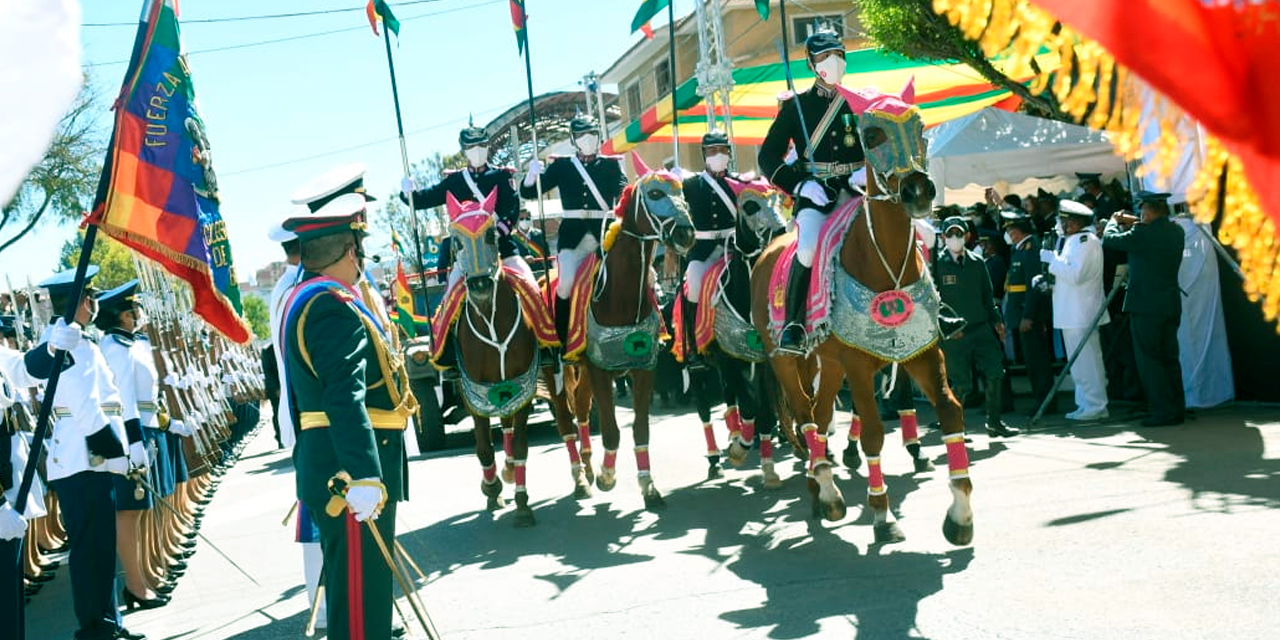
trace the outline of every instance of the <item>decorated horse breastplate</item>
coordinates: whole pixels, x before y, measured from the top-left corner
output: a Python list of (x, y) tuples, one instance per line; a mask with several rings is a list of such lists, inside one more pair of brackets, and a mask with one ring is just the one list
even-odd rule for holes
[(587, 324), (588, 339), (586, 349), (587, 356), (595, 366), (608, 371), (621, 371), (637, 369), (653, 370), (656, 366), (659, 353), (658, 338), (662, 322), (656, 310), (652, 311), (649, 316), (637, 324), (615, 327), (599, 325), (588, 305)]
[(767, 355), (761, 337), (754, 327), (748, 322), (740, 318), (725, 299), (721, 299), (715, 314), (714, 325), (716, 343), (722, 351), (733, 357), (747, 362), (756, 363), (765, 362)]
[(842, 343), (891, 362), (901, 362), (911, 359), (937, 342), (939, 335), (937, 320), (941, 300), (926, 270), (916, 282), (901, 289), (880, 293), (872, 292), (839, 267), (834, 272), (834, 291), (831, 324), (832, 332)]
[(523, 408), (535, 396), (538, 374), (540, 370), (539, 354), (535, 350), (532, 362), (526, 371), (506, 380), (493, 383), (476, 382), (467, 374), (462, 357), (458, 362), (460, 373), (459, 385), (462, 391), (462, 397), (472, 413), (488, 417), (504, 418), (514, 414)]

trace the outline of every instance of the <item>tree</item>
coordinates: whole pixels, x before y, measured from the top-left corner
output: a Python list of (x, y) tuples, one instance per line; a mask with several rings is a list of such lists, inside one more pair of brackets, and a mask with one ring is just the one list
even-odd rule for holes
[(1023, 110), (1032, 115), (1058, 120), (1074, 122), (1072, 118), (1063, 112), (1051, 91), (1036, 95), (1024, 84), (1003, 74), (991, 61), (975, 41), (968, 40), (960, 29), (950, 24), (948, 20), (934, 11), (933, 0), (853, 0), (860, 13), (860, 19), (867, 37), (880, 47), (912, 59), (928, 61), (957, 61), (967, 64), (994, 85), (1011, 91), (1023, 101)]
[[(375, 218), (376, 227), (390, 235), (393, 231), (399, 236), (404, 253), (401, 257), (407, 271), (417, 272), (422, 270), (419, 260), (419, 249), (415, 248), (415, 237), (409, 215), (409, 207), (402, 202), (398, 192), (386, 196)], [(435, 184), (442, 179), (447, 171), (467, 167), (466, 159), (460, 152), (446, 156), (437, 152), (415, 164), (411, 171), (416, 184), (421, 188)], [(418, 213), (418, 238), (425, 247), (429, 235), (442, 236), (447, 224), (443, 212), (437, 209)]]
[[(132, 250), (102, 233), (98, 233), (90, 257), (90, 262), (101, 268), (94, 280), (94, 285), (100, 289), (110, 289), (138, 277), (133, 258)], [(59, 255), (59, 264), (61, 269), (71, 269), (77, 266), (84, 239), (84, 232), (78, 229), (76, 235), (64, 242)]]
[(250, 325), (255, 336), (260, 339), (268, 339), (270, 335), (270, 324), (269, 313), (266, 302), (260, 297), (256, 295), (246, 295), (242, 300), (242, 310), (243, 316)]
[(106, 148), (104, 136), (94, 117), (103, 110), (98, 96), (86, 77), (80, 93), (63, 119), (42, 161), (32, 170), (11, 201), (0, 210), (0, 253), (17, 242), (45, 218), (47, 213), (53, 213), (59, 222), (79, 219), (92, 205)]

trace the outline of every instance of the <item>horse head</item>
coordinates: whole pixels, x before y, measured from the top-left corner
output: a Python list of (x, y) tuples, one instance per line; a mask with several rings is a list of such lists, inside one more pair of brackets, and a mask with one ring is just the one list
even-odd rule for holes
[[(618, 205), (623, 217), (623, 232), (642, 240), (659, 240), (683, 256), (693, 247), (695, 240), (694, 230), (683, 194), (683, 182), (676, 173), (665, 169), (651, 170), (636, 153), (631, 156), (638, 179), (630, 188), (630, 198), (624, 198)], [(634, 206), (629, 206), (631, 198), (635, 200)]]
[(908, 214), (917, 218), (928, 217), (932, 211), (932, 202), (936, 194), (936, 189), (926, 172), (927, 147), (923, 134), (924, 127), (919, 108), (914, 105), (914, 80), (910, 80), (900, 95), (888, 94), (869, 88), (855, 90), (837, 87), (858, 117), (857, 128), (866, 159), (868, 178), (868, 196), (876, 200), (883, 200), (902, 205)]
[(742, 224), (739, 228), (745, 228), (755, 239), (755, 246), (761, 248), (766, 245), (773, 235), (782, 230), (785, 226), (782, 214), (785, 195), (767, 180), (761, 177), (755, 177), (750, 180), (729, 179), (728, 182), (735, 195), (738, 216)]
[(459, 203), (451, 193), (446, 194), (446, 206), (450, 221), (450, 231), (454, 260), (461, 268), (465, 279), (468, 295), (478, 302), (482, 302), (492, 297), (498, 275), (501, 271), (498, 246), (498, 233), (494, 213), (498, 193), (494, 188), (483, 202), (469, 201)]

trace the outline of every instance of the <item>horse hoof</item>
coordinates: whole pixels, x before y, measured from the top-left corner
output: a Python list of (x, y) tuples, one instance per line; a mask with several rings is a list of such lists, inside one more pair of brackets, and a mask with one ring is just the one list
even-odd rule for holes
[(843, 500), (825, 504), (825, 512), (824, 516), (827, 521), (832, 522), (836, 522), (841, 520), (847, 515), (847, 508)]
[(596, 476), (593, 468), (587, 459), (583, 459), (583, 470), (585, 479), (588, 484), (594, 483), (596, 479)]
[(667, 506), (664, 499), (656, 489), (650, 488), (644, 495), (645, 506), (646, 510), (654, 511), (665, 510)]
[(963, 546), (968, 545), (972, 542), (974, 531), (972, 522), (963, 525), (955, 522), (948, 513), (944, 520), (942, 528), (945, 539), (952, 544), (958, 546)]
[(616, 485), (616, 476), (612, 474), (607, 474), (603, 473), (596, 478), (596, 486), (599, 490), (607, 492), (612, 490)]
[(932, 461), (924, 457), (917, 457), (913, 459), (915, 473), (929, 472), (935, 470), (935, 466)]
[(487, 502), (486, 509), (489, 511), (497, 511), (505, 508), (505, 502), (501, 495), (496, 495), (494, 496), (489, 496)]
[(590, 498), (592, 495), (590, 484), (589, 484), (584, 480), (576, 482), (573, 495), (575, 499), (582, 500)]
[(514, 464), (509, 463), (504, 466), (501, 475), (503, 481), (509, 484), (514, 484)]
[(879, 523), (874, 525), (874, 538), (876, 543), (895, 543), (904, 541), (906, 538), (904, 534), (895, 522)]
[(491, 497), (500, 497), (503, 489), (503, 483), (499, 480), (496, 479), (492, 482), (482, 482), (481, 489), (484, 496)]
[(529, 528), (536, 525), (536, 519), (531, 508), (527, 507), (516, 508), (513, 524), (517, 528)]
[(842, 453), (841, 460), (842, 464), (847, 468), (855, 470), (859, 468), (861, 463), (861, 457), (857, 446), (852, 443), (846, 447)]
[(764, 473), (763, 488), (767, 490), (774, 490), (782, 488), (782, 482), (780, 476), (772, 470), (766, 470)]
[(746, 462), (748, 455), (748, 450), (735, 440), (730, 445), (727, 451), (728, 462), (735, 467), (740, 467)]

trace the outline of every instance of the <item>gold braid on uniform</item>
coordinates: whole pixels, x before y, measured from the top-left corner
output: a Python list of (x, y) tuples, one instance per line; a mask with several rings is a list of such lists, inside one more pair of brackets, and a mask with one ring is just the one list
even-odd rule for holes
[[(998, 59), (1006, 76), (1035, 78), (1030, 88), (1036, 95), (1052, 90), (1063, 112), (1089, 127), (1107, 132), (1118, 153), (1129, 161), (1152, 153), (1157, 175), (1164, 181), (1172, 174), (1185, 151), (1183, 141), (1196, 137), (1195, 123), (1172, 102), (1148, 88), (1155, 97), (1155, 107), (1144, 115), (1140, 80), (1121, 65), (1099, 43), (1083, 36), (1028, 0), (933, 0), (933, 8), (978, 44), (987, 58)], [(1275, 223), (1264, 211), (1239, 159), (1228, 152), (1215, 137), (1204, 134), (1206, 155), (1188, 195), (1197, 223), (1214, 223), (1221, 202), (1225, 216), (1218, 221), (1217, 239), (1235, 250), (1244, 276), (1244, 289), (1251, 302), (1260, 303), (1267, 320), (1275, 320), (1280, 314), (1280, 244)], [(1141, 133), (1149, 126), (1158, 126), (1161, 133), (1156, 143), (1143, 147)]]
[(387, 389), (396, 414), (406, 419), (418, 411), (418, 402), (409, 387), (409, 381), (403, 357), (393, 351), (376, 326), (363, 314), (359, 314), (361, 321), (365, 326), (375, 347), (375, 352), (383, 380), (387, 382)]

